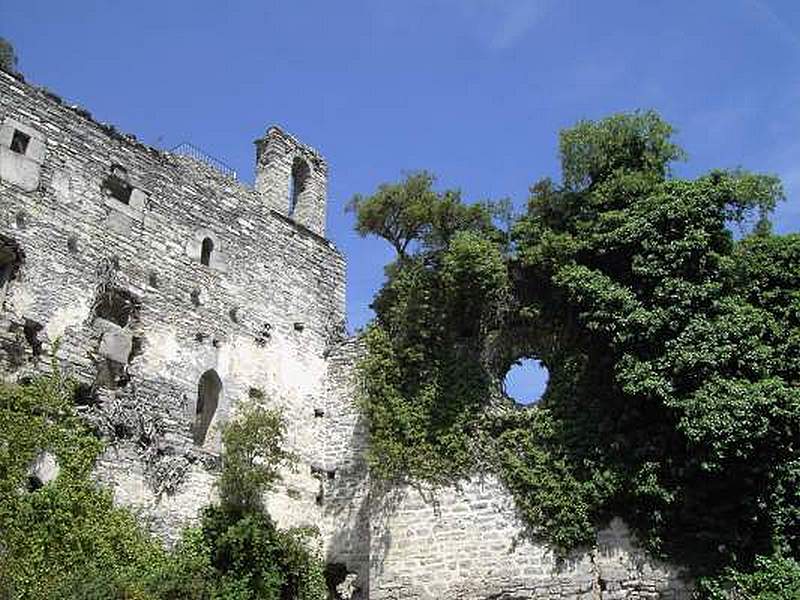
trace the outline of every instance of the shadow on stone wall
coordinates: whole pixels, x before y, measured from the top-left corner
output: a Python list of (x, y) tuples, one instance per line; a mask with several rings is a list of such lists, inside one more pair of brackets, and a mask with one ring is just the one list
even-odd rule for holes
[(329, 566), (329, 570), (337, 572), (344, 578), (353, 573), (357, 575), (353, 592), (349, 600), (360, 600), (369, 598), (368, 578), (370, 502), (368, 471), (362, 449), (367, 435), (367, 427), (363, 415), (357, 413), (353, 428), (345, 446), (351, 450), (336, 470), (336, 478), (331, 482), (321, 482), (322, 490), (320, 499), (323, 503), (323, 514), (326, 520), (333, 524), (333, 533), (328, 543), (325, 561)]

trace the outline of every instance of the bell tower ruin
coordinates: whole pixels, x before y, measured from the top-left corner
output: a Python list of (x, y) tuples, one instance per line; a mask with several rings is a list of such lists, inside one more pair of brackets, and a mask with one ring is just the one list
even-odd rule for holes
[(326, 206), (328, 166), (323, 157), (314, 149), (303, 144), (277, 127), (271, 126), (263, 137), (255, 141), (256, 149), (256, 169), (255, 188), (257, 193), (269, 208), (301, 225), (320, 236), (325, 237)]

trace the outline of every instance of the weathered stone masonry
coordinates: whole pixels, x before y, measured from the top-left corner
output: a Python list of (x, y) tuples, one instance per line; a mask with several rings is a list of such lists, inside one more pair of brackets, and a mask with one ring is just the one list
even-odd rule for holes
[[(13, 275), (5, 278), (1, 353), (10, 376), (19, 376), (49, 362), (46, 357), (54, 340), (60, 340), (58, 358), (72, 374), (92, 387), (85, 404), (102, 403), (97, 419), (112, 441), (98, 474), (114, 486), (118, 500), (145, 508), (154, 528), (170, 538), (209, 498), (219, 434), (214, 425), (227, 418), (236, 402), (252, 397), (283, 408), (289, 420), (289, 439), (304, 460), (297, 474), (287, 473), (285, 521), (316, 521), (319, 478), (310, 473), (318, 461), (320, 419), (314, 413), (323, 404), (327, 356), (341, 334), (344, 315), (344, 259), (324, 237), (319, 215), (324, 215), (324, 181), (315, 182), (319, 194), (297, 200), (298, 223), (290, 217), (288, 199), (281, 212), (259, 193), (191, 159), (160, 152), (111, 131), (26, 84), (0, 73), (0, 203), (3, 243)], [(314, 172), (324, 175), (326, 167), (320, 155), (273, 127), (258, 148), (314, 160)], [(10, 144), (17, 131), (29, 138), (26, 148)], [(260, 165), (259, 178), (272, 176), (270, 164)]]
[(353, 598), (389, 599), (490, 598), (683, 598), (689, 593), (674, 571), (651, 561), (634, 548), (622, 522), (615, 522), (600, 535), (596, 548), (564, 561), (525, 535), (506, 491), (491, 475), (429, 497), (412, 488), (370, 482), (364, 454), (367, 442), (366, 425), (352, 402), (355, 388), (353, 366), (360, 351), (357, 340), (343, 340), (345, 261), (325, 236), (327, 164), (320, 154), (274, 126), (256, 144), (256, 187), (250, 188), (198, 161), (153, 149), (92, 120), (86, 111), (65, 105), (50, 95), (0, 71), (0, 359), (6, 379), (18, 380), (48, 368), (53, 350), (63, 369), (83, 382), (75, 401), (88, 420), (110, 441), (97, 470), (97, 478), (112, 487), (117, 501), (137, 508), (151, 529), (170, 542), (212, 497), (219, 450), (218, 424), (231, 416), (238, 402), (259, 402), (284, 409), (289, 425), (289, 443), (302, 459), (267, 502), (281, 526), (314, 525), (320, 529), (327, 562), (337, 565)]

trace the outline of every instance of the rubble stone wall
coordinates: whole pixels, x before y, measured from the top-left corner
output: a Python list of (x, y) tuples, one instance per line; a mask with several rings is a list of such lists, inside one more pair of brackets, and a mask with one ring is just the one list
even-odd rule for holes
[(337, 372), (336, 381), (329, 380), (333, 393), (328, 395), (331, 435), (325, 457), (339, 469), (332, 484), (326, 509), (335, 516), (334, 529), (345, 545), (330, 544), (328, 558), (332, 562), (343, 562), (360, 575), (364, 597), (373, 600), (512, 600), (545, 599), (629, 600), (689, 600), (693, 586), (685, 570), (653, 559), (636, 544), (635, 538), (620, 519), (614, 519), (599, 532), (594, 547), (581, 550), (565, 557), (527, 531), (515, 508), (512, 496), (493, 474), (480, 475), (448, 488), (431, 490), (412, 485), (370, 480), (365, 455), (369, 436), (363, 418), (352, 406), (358, 392), (352, 371), (364, 346), (351, 340), (331, 364), (331, 376)]
[[(317, 409), (324, 405), (328, 353), (341, 337), (344, 315), (344, 259), (329, 241), (274, 210), (257, 192), (197, 161), (151, 149), (56, 101), (47, 94), (0, 72), (0, 241), (19, 255), (13, 276), (3, 283), (4, 302), (0, 327), (0, 358), (10, 379), (47, 367), (51, 345), (58, 339), (57, 357), (67, 372), (87, 383), (86, 411), (103, 404), (96, 418), (111, 442), (97, 475), (113, 486), (119, 500), (142, 508), (156, 530), (171, 538), (209, 500), (219, 442), (218, 424), (229, 417), (238, 402), (250, 399), (283, 408), (289, 421), (289, 443), (303, 459), (296, 473), (286, 473), (283, 488), (269, 501), (282, 524), (317, 524), (320, 510), (316, 500), (320, 479), (311, 472), (320, 459)], [(193, 435), (200, 377), (213, 368), (223, 385), (205, 439), (196, 444)], [(135, 304), (124, 324), (106, 313), (127, 303)], [(10, 146), (17, 130), (29, 138), (25, 153)], [(203, 241), (208, 238), (213, 246), (207, 265), (202, 263)]]
[(541, 541), (532, 540), (517, 517), (511, 496), (494, 476), (486, 476), (472, 481), (464, 481), (457, 487), (425, 493), (407, 486), (394, 488), (372, 504), (370, 595), (371, 600), (409, 599), (422, 600), (471, 598), (534, 599), (564, 598), (592, 600), (689, 599), (691, 590), (676, 569), (653, 560), (634, 546), (630, 533), (622, 521), (616, 518), (598, 534), (596, 546), (562, 557)]

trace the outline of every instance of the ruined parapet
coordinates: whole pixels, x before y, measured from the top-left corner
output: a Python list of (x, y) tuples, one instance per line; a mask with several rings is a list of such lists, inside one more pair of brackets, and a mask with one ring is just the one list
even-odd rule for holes
[(305, 227), (320, 236), (325, 237), (328, 166), (323, 157), (315, 150), (301, 143), (294, 137), (274, 126), (269, 128), (263, 138), (256, 140), (256, 170), (255, 187), (257, 193), (267, 207)]

